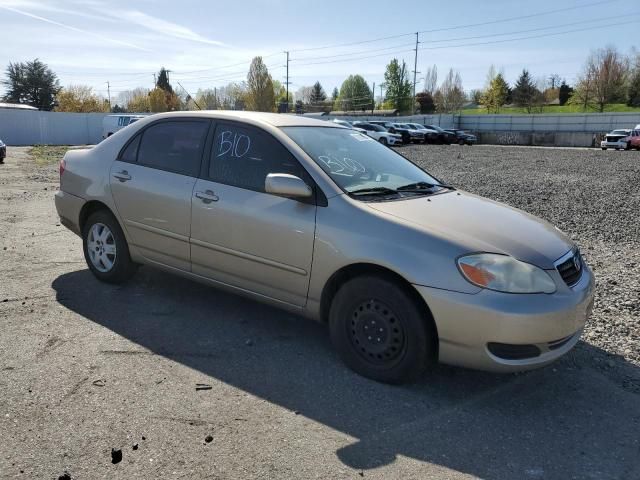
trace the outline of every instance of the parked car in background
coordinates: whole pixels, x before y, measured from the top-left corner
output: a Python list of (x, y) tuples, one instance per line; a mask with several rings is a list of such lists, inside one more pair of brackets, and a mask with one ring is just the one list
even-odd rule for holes
[(606, 150), (609, 148), (613, 148), (617, 150), (623, 150), (628, 148), (627, 138), (631, 133), (631, 129), (616, 129), (606, 135), (604, 140), (601, 141), (601, 149)]
[(0, 139), (0, 163), (4, 163), (4, 159), (6, 158), (6, 146), (4, 142)]
[(402, 123), (394, 123), (395, 129), (406, 129), (408, 132), (410, 137), (410, 141), (414, 143), (424, 143), (425, 139), (425, 135), (424, 131), (418, 129), (408, 124)]
[[(150, 265), (304, 315), (327, 324), (333, 345), (347, 365), (362, 375), (382, 382), (399, 383), (417, 379), (428, 365), (439, 362), (492, 371), (519, 371), (546, 365), (570, 351), (579, 340), (593, 304), (595, 279), (574, 241), (548, 223), (522, 211), (446, 185), (398, 153), (365, 136), (322, 120), (273, 113), (200, 111), (163, 113), (149, 117), (91, 148), (68, 150), (60, 164), (60, 187), (54, 198), (61, 223), (81, 237), (85, 260), (94, 277), (106, 283), (122, 283), (133, 275), (138, 264)], [(92, 284), (83, 295), (101, 295), (98, 285)]]
[(627, 140), (627, 146), (629, 149), (633, 149), (640, 150), (640, 125), (638, 125), (631, 133), (628, 137)]
[(103, 130), (102, 137), (103, 139), (107, 138), (123, 128), (129, 125), (134, 123), (139, 120), (146, 117), (148, 115), (136, 114), (119, 114), (117, 115), (108, 115), (104, 117), (103, 122)]
[(439, 143), (447, 144), (456, 143), (458, 142), (457, 136), (454, 134), (445, 130), (439, 126), (433, 125), (424, 125), (428, 128), (434, 130), (439, 133), (437, 139)]
[(353, 123), (345, 120), (339, 119), (333, 119), (332, 122), (337, 124), (357, 131), (360, 133), (366, 134), (367, 133), (364, 129), (354, 126)]
[(456, 136), (458, 144), (463, 145), (472, 145), (477, 142), (477, 138), (475, 135), (467, 133), (465, 131), (457, 129), (445, 129), (446, 132), (452, 133)]
[(402, 140), (405, 145), (411, 142), (411, 135), (409, 129), (405, 127), (404, 128), (393, 122), (373, 120), (368, 122), (369, 123), (382, 126), (388, 131), (395, 134), (401, 135)]
[(367, 135), (385, 145), (398, 145), (402, 144), (402, 136), (398, 134), (394, 134), (387, 131), (384, 127), (366, 122), (354, 122), (353, 126), (364, 130)]
[(432, 129), (430, 129), (423, 125), (418, 123), (405, 123), (410, 127), (411, 127), (420, 131), (424, 134), (424, 143), (435, 143), (438, 138), (438, 132)]

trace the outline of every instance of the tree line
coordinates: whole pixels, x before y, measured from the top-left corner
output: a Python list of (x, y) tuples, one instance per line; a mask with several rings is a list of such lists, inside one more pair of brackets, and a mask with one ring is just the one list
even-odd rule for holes
[(199, 89), (193, 97), (183, 89), (174, 89), (169, 80), (169, 71), (162, 67), (157, 74), (154, 87), (150, 89), (142, 87), (120, 92), (115, 99), (115, 104), (94, 92), (91, 87), (82, 85), (61, 86), (55, 73), (39, 59), (9, 64), (2, 82), (6, 89), (4, 101), (31, 105), (40, 109), (67, 112), (158, 112), (178, 110), (225, 109), (286, 112), (333, 111), (364, 111), (378, 109), (396, 110), (401, 113), (456, 113), (467, 105), (482, 106), (489, 113), (497, 113), (506, 105), (521, 107), (528, 113), (542, 112), (548, 104), (575, 105), (584, 111), (604, 111), (608, 104), (625, 103), (632, 107), (640, 107), (640, 53), (634, 49), (629, 55), (623, 55), (615, 47), (606, 47), (590, 53), (573, 86), (556, 74), (536, 79), (525, 67), (513, 85), (506, 81), (504, 73), (491, 66), (488, 72), (485, 85), (482, 89), (465, 91), (460, 73), (450, 68), (440, 83), (436, 65), (427, 69), (422, 90), (414, 95), (406, 63), (395, 58), (386, 65), (383, 82), (378, 86), (382, 93), (376, 98), (374, 87), (362, 75), (351, 74), (328, 95), (319, 81), (310, 86), (302, 86), (294, 93), (288, 92), (285, 85), (272, 77), (261, 57), (255, 57), (250, 65), (246, 81), (230, 83), (223, 87)]

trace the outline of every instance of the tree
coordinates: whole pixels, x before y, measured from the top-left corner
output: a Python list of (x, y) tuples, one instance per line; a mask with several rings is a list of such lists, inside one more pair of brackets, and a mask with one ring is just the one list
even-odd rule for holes
[(568, 101), (574, 90), (572, 87), (571, 87), (563, 80), (561, 86), (560, 84), (558, 96), (560, 106), (561, 105), (565, 105)]
[(549, 79), (550, 87), (551, 89), (555, 89), (559, 87), (561, 80), (561, 79), (560, 75), (556, 74), (551, 74), (548, 79)]
[(156, 87), (161, 89), (168, 93), (173, 93), (173, 89), (170, 83), (169, 84), (169, 80), (168, 73), (170, 72), (163, 67), (162, 66), (157, 76)]
[(76, 112), (80, 113), (95, 112), (110, 112), (110, 106), (108, 101), (94, 93), (92, 87), (81, 85), (71, 85), (60, 90), (57, 96), (57, 105), (54, 111), (65, 112)]
[(412, 94), (412, 87), (409, 79), (407, 67), (403, 60), (401, 65), (398, 60), (394, 58), (387, 66), (384, 76), (386, 89), (385, 94), (385, 100), (392, 104), (394, 108), (398, 110), (402, 113), (413, 113), (413, 108), (415, 100)]
[(428, 68), (426, 74), (424, 78), (424, 90), (422, 91), (429, 93), (433, 97), (437, 89), (438, 74), (437, 70), (437, 66), (434, 64), (433, 66)]
[(216, 110), (219, 108), (219, 104), (218, 97), (215, 90), (211, 89), (204, 89), (206, 90), (199, 89), (196, 93), (195, 101), (200, 108), (204, 110)]
[(607, 47), (591, 53), (588, 57), (576, 87), (575, 95), (579, 95), (577, 99), (582, 103), (585, 110), (589, 107), (593, 107), (602, 113), (607, 104), (625, 101), (625, 86), (629, 71), (628, 60), (621, 55), (614, 47)]
[(481, 103), (481, 99), (483, 94), (482, 90), (478, 89), (474, 89), (468, 92), (468, 101), (476, 105), (480, 105)]
[(513, 90), (513, 100), (515, 104), (520, 107), (524, 107), (528, 113), (531, 113), (534, 107), (540, 100), (541, 93), (533, 82), (529, 72), (524, 68), (518, 79)]
[(460, 74), (452, 69), (450, 69), (445, 79), (437, 90), (433, 98), (438, 112), (449, 113), (460, 110), (464, 104), (465, 97)]
[(362, 76), (358, 75), (350, 75), (342, 84), (340, 89), (338, 98), (334, 105), (334, 109), (346, 111), (361, 110), (363, 111), (371, 109), (373, 104), (373, 96), (370, 87)]
[(60, 89), (59, 82), (55, 73), (45, 64), (37, 58), (31, 61), (16, 63), (9, 63), (6, 72), (6, 79), (1, 82), (6, 88), (6, 94), (3, 101), (14, 103), (27, 104), (43, 110), (52, 110), (55, 105), (56, 96)]
[(149, 93), (149, 107), (150, 111), (155, 113), (168, 111), (168, 105), (166, 101), (166, 92), (159, 87), (157, 87)]
[(487, 89), (483, 94), (481, 101), (489, 113), (499, 113), (500, 109), (505, 103), (507, 99), (509, 91), (509, 87), (502, 74), (498, 73), (491, 81)]
[(138, 88), (133, 91), (133, 95), (127, 102), (127, 111), (133, 113), (143, 113), (151, 111), (150, 102), (150, 92), (146, 89), (142, 88)]
[(634, 107), (640, 107), (640, 52), (634, 51), (635, 56), (633, 68), (629, 76), (629, 80), (627, 90), (627, 105)]
[(339, 91), (337, 87), (334, 87), (333, 91), (332, 92), (332, 98), (331, 98), (334, 103), (338, 99), (339, 95)]
[(247, 96), (247, 109), (255, 111), (272, 112), (275, 104), (274, 91), (272, 79), (265, 64), (259, 55), (252, 60), (247, 78), (248, 93)]
[(120, 113), (125, 113), (127, 112), (126, 108), (123, 107), (116, 103), (111, 110), (111, 113), (115, 113), (113, 114)]
[(324, 90), (319, 81), (316, 81), (312, 88), (310, 98), (310, 102), (312, 105), (316, 105), (326, 100), (326, 94)]
[(420, 92), (416, 94), (416, 100), (419, 105), (420, 113), (423, 114), (432, 114), (435, 110), (435, 105), (434, 100), (430, 92)]
[(307, 86), (302, 86), (297, 89), (295, 96), (296, 101), (300, 101), (304, 105), (309, 105), (311, 102), (312, 93), (313, 87)]

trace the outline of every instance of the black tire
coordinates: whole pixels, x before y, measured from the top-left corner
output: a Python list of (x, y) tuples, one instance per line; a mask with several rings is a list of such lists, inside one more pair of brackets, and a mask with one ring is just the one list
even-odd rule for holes
[(379, 140), (380, 143), (386, 146), (387, 146), (388, 143), (386, 138), (382, 137)]
[[(435, 359), (436, 344), (436, 335), (432, 320), (426, 317), (424, 312), (403, 287), (393, 281), (378, 276), (362, 276), (347, 281), (338, 291), (333, 299), (329, 315), (330, 330), (332, 342), (345, 364), (360, 375), (381, 382), (395, 384), (405, 383), (416, 379)], [(375, 329), (375, 336), (370, 336), (370, 329)]]
[(602, 150), (605, 151), (607, 150), (607, 147), (601, 147)]
[(462, 139), (461, 139), (458, 141), (459, 145), (463, 146), (465, 145), (465, 141)]
[[(117, 220), (109, 211), (104, 210), (100, 210), (91, 214), (84, 224), (82, 233), (83, 243), (83, 250), (86, 262), (93, 275), (103, 282), (117, 284), (125, 282), (135, 273), (137, 266), (131, 260), (127, 242), (123, 232)], [(109, 245), (115, 245), (115, 253), (113, 256), (113, 266), (105, 272), (98, 269), (91, 259), (88, 250), (89, 236), (92, 229), (96, 224), (101, 224), (107, 227), (112, 235), (112, 239)]]

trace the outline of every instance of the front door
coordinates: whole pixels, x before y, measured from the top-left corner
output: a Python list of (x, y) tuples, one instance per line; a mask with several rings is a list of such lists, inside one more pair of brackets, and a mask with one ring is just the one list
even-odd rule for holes
[(129, 235), (130, 243), (148, 260), (188, 271), (190, 267), (190, 249), (189, 242), (192, 193), (200, 167), (203, 149), (210, 122), (206, 120), (173, 120), (155, 123), (145, 129), (132, 140), (112, 166), (110, 174), (111, 191), (119, 214)]
[(302, 306), (306, 303), (314, 243), (316, 206), (314, 201), (299, 201), (264, 193), (265, 177), (270, 173), (286, 173), (296, 175), (311, 183), (308, 174), (286, 148), (270, 134), (257, 128), (228, 122), (217, 124), (211, 148), (209, 165), (196, 183), (192, 200), (191, 255), (193, 272), (220, 282), (296, 306)]

